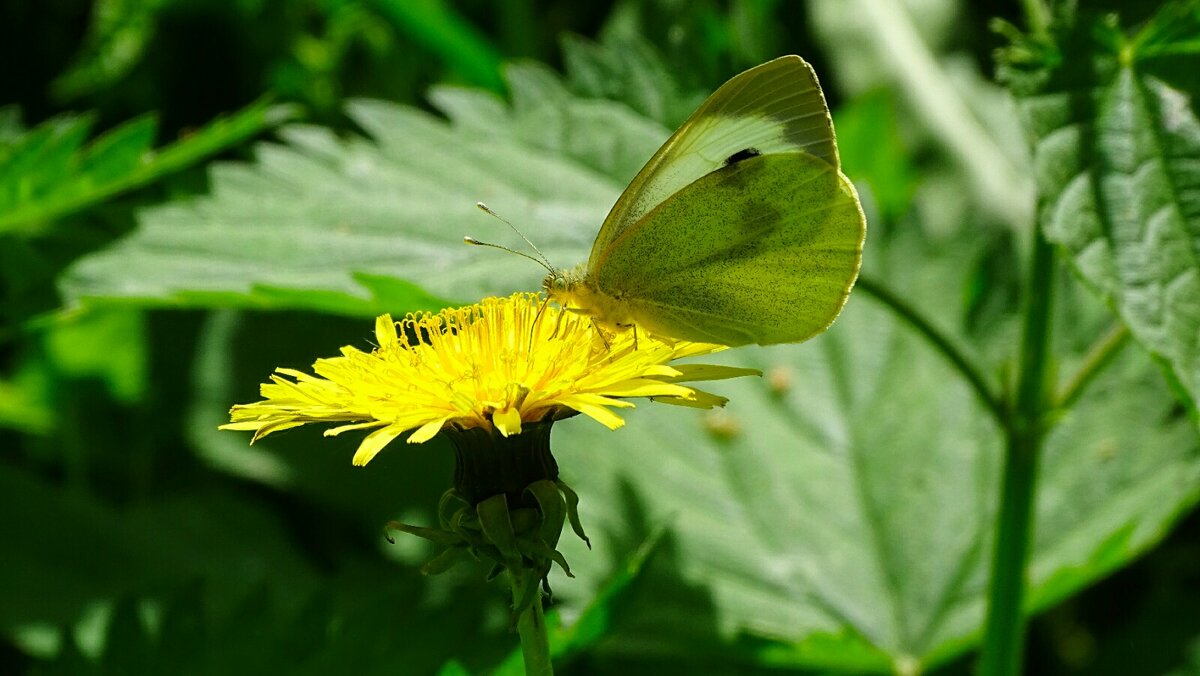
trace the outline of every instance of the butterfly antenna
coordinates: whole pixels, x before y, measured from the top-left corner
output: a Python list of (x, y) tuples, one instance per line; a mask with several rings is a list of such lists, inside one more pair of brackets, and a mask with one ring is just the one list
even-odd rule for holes
[(523, 239), (540, 258), (542, 263), (549, 271), (554, 272), (555, 270), (546, 257), (535, 244), (509, 221), (502, 217), (485, 204), (481, 202), (477, 202), (476, 207), (482, 211), (496, 218), (506, 224)]
[(464, 242), (471, 245), (495, 248), (524, 257), (544, 267), (551, 273), (556, 272), (549, 264), (542, 260), (526, 253), (514, 250), (505, 246), (481, 241), (469, 236), (464, 236)]

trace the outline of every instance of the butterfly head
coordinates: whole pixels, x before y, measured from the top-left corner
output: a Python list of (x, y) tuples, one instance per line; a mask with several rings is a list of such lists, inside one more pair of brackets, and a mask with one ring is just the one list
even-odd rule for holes
[(584, 265), (573, 269), (567, 269), (551, 268), (543, 281), (543, 289), (549, 299), (556, 301), (565, 306), (588, 306), (591, 295)]
[(552, 298), (558, 297), (568, 292), (570, 287), (570, 283), (566, 272), (559, 269), (551, 269), (543, 280), (542, 286), (547, 295)]

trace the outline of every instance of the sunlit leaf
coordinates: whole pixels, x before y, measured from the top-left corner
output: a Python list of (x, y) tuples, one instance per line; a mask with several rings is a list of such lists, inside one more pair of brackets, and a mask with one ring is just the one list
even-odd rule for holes
[[(1000, 466), (1001, 436), (967, 388), (934, 352), (867, 297), (857, 295), (828, 334), (802, 345), (726, 353), (730, 363), (790, 374), (791, 385), (782, 392), (761, 381), (728, 381), (718, 391), (732, 399), (726, 410), (741, 432), (715, 436), (699, 417), (642, 405), (628, 416), (629, 427), (613, 433), (562, 423), (554, 440), (565, 479), (580, 489), (584, 522), (604, 533), (623, 532), (619, 482), (630, 481), (646, 501), (650, 518), (670, 519), (679, 536), (679, 570), (684, 582), (708, 589), (708, 596), (672, 601), (647, 590), (649, 615), (610, 638), (616, 651), (639, 645), (639, 659), (666, 658), (683, 646), (729, 660), (717, 647), (742, 642), (742, 660), (780, 665), (914, 673), (910, 669), (936, 664), (969, 648), (981, 633)], [(1049, 437), (1042, 468), (1030, 592), (1032, 609), (1047, 608), (1147, 550), (1197, 498), (1200, 470), (1195, 434), (1186, 419), (1172, 413), (1173, 401), (1142, 354), (1130, 351)], [(592, 554), (565, 543), (574, 571), (586, 585), (603, 576), (611, 539), (601, 538)], [(954, 259), (939, 264), (925, 257), (920, 272), (956, 289)], [(724, 641), (703, 640), (688, 630), (707, 619)], [(920, 296), (923, 307), (954, 307), (946, 291)]]
[[(1035, 140), (1036, 170), (1042, 201), (1040, 220), (1046, 236), (1069, 251), (1074, 267), (1115, 308), (1136, 339), (1165, 365), (1195, 408), (1200, 392), (1200, 243), (1200, 127), (1193, 96), (1161, 78), (1193, 75), (1179, 70), (1156, 71), (1156, 56), (1170, 52), (1170, 38), (1194, 39), (1200, 25), (1193, 13), (1177, 17), (1180, 26), (1192, 26), (1178, 35), (1158, 21), (1151, 22), (1145, 33), (1127, 37), (1108, 17), (1095, 19), (1084, 16), (1062, 23), (1052, 36), (1038, 39), (1020, 37), (1008, 51), (1007, 77), (1019, 97), (1026, 123)], [(1177, 14), (1178, 3), (1163, 11)]]
[[(553, 440), (565, 480), (580, 491), (588, 532), (597, 531), (595, 552), (564, 544), (579, 581), (561, 581), (564, 618), (576, 617), (645, 534), (638, 522), (666, 523), (675, 540), (664, 584), (640, 586), (625, 597), (638, 606), (587, 648), (589, 660), (676, 664), (678, 654), (715, 664), (911, 672), (971, 648), (981, 629), (1001, 448), (1000, 430), (944, 361), (871, 299), (856, 294), (831, 332), (804, 345), (729, 351), (727, 362), (785, 376), (723, 383), (718, 391), (733, 398), (718, 436), (697, 412), (642, 401), (618, 433), (576, 419), (559, 423)], [(430, 98), (447, 119), (388, 104), (358, 101), (348, 111), (369, 139), (298, 125), (282, 132), (287, 145), (263, 145), (254, 163), (214, 167), (211, 197), (147, 210), (133, 236), (76, 266), (63, 286), (71, 299), (174, 305), (304, 309), (364, 315), (535, 287), (544, 271), (529, 261), (460, 244), (464, 233), (524, 249), (517, 236), (473, 207), (480, 199), (516, 223), (560, 266), (582, 260), (606, 209), (668, 129), (627, 104), (583, 95), (542, 66), (510, 68), (511, 105), (475, 90), (439, 89)], [(1193, 427), (1173, 413), (1173, 402), (1142, 354), (1129, 350), (1050, 436), (1044, 460), (1032, 572), (1032, 608), (1044, 608), (1122, 565), (1160, 539), (1177, 516), (1195, 502), (1200, 466)], [(262, 319), (222, 312), (206, 329), (192, 439), (212, 468), (339, 507), (363, 502), (323, 461), (348, 463), (354, 440), (326, 441), (327, 456), (301, 431), (246, 449), (245, 439), (215, 431), (231, 403), (254, 396), (254, 386), (274, 365), (303, 365), (321, 354), (304, 341), (325, 324), (308, 316)], [(913, 286), (912, 303), (940, 311), (939, 322), (954, 323), (975, 236), (913, 255), (911, 231), (868, 241), (869, 273), (898, 287)], [(383, 451), (371, 470), (412, 471), (446, 446), (400, 447)], [(367, 321), (359, 332), (330, 336), (327, 351), (370, 334)], [(237, 357), (243, 344), (259, 350), (256, 373)], [(292, 329), (252, 330), (262, 321)]]
[[(261, 145), (254, 165), (224, 164), (212, 168), (212, 197), (155, 207), (143, 213), (136, 233), (107, 250), (84, 259), (67, 274), (63, 287), (68, 299), (121, 299), (161, 305), (307, 308), (344, 314), (370, 315), (538, 287), (546, 271), (534, 263), (499, 251), (464, 246), (464, 234), (528, 252), (528, 247), (507, 226), (474, 208), (480, 200), (517, 225), (558, 267), (569, 267), (583, 259), (592, 236), (622, 188), (670, 131), (619, 102), (577, 96), (546, 67), (530, 64), (507, 69), (512, 105), (477, 90), (442, 87), (431, 92), (431, 102), (450, 119), (445, 120), (417, 110), (375, 101), (354, 102), (347, 112), (372, 138), (341, 137), (321, 127), (293, 126), (280, 131), (288, 145)], [(672, 104), (637, 93), (652, 86), (642, 73), (639, 88), (628, 89), (639, 104), (664, 111)], [(630, 50), (630, 58), (645, 58), (640, 51)]]

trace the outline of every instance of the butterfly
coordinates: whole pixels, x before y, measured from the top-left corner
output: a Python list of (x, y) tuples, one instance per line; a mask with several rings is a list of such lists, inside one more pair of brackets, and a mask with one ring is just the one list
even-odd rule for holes
[(635, 326), (661, 337), (731, 345), (801, 342), (827, 329), (839, 314), (859, 273), (866, 223), (854, 186), (842, 173), (830, 114), (813, 68), (799, 56), (780, 57), (739, 74), (717, 89), (653, 155), (620, 197), (600, 228), (587, 263), (571, 271), (552, 270), (543, 283), (549, 299), (587, 315), (610, 330)]
[(542, 286), (549, 299), (571, 311), (589, 315), (599, 325), (615, 331), (636, 327), (662, 338), (730, 345), (800, 342), (826, 330), (842, 310), (860, 269), (866, 222), (854, 186), (841, 172), (831, 117), (813, 68), (797, 55), (779, 57), (735, 76), (714, 92), (655, 153), (622, 194), (602, 224), (586, 263), (572, 270), (551, 269)]

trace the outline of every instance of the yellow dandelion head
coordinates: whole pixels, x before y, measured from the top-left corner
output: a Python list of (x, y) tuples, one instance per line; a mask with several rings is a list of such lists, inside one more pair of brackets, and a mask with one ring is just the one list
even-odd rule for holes
[(408, 443), (423, 443), (448, 425), (497, 431), (505, 437), (521, 433), (522, 424), (583, 413), (614, 430), (625, 423), (612, 409), (634, 407), (628, 398), (640, 397), (704, 408), (725, 404), (724, 399), (678, 383), (691, 380), (710, 380), (758, 373), (749, 369), (691, 364), (668, 366), (673, 359), (716, 352), (724, 346), (677, 341), (667, 342), (630, 331), (614, 334), (601, 333), (590, 318), (549, 304), (536, 294), (523, 293), (504, 298), (488, 298), (477, 304), (430, 313), (413, 313), (396, 323), (389, 314), (376, 318), (376, 348), (369, 353), (347, 345), (339, 356), (315, 361), (312, 374), (280, 368), (260, 390), (263, 401), (233, 407), (226, 429), (255, 431), (254, 440), (274, 432), (312, 422), (344, 422), (324, 433), (329, 437), (352, 429), (372, 429), (354, 456), (354, 465), (364, 465), (395, 438), (409, 431)]

